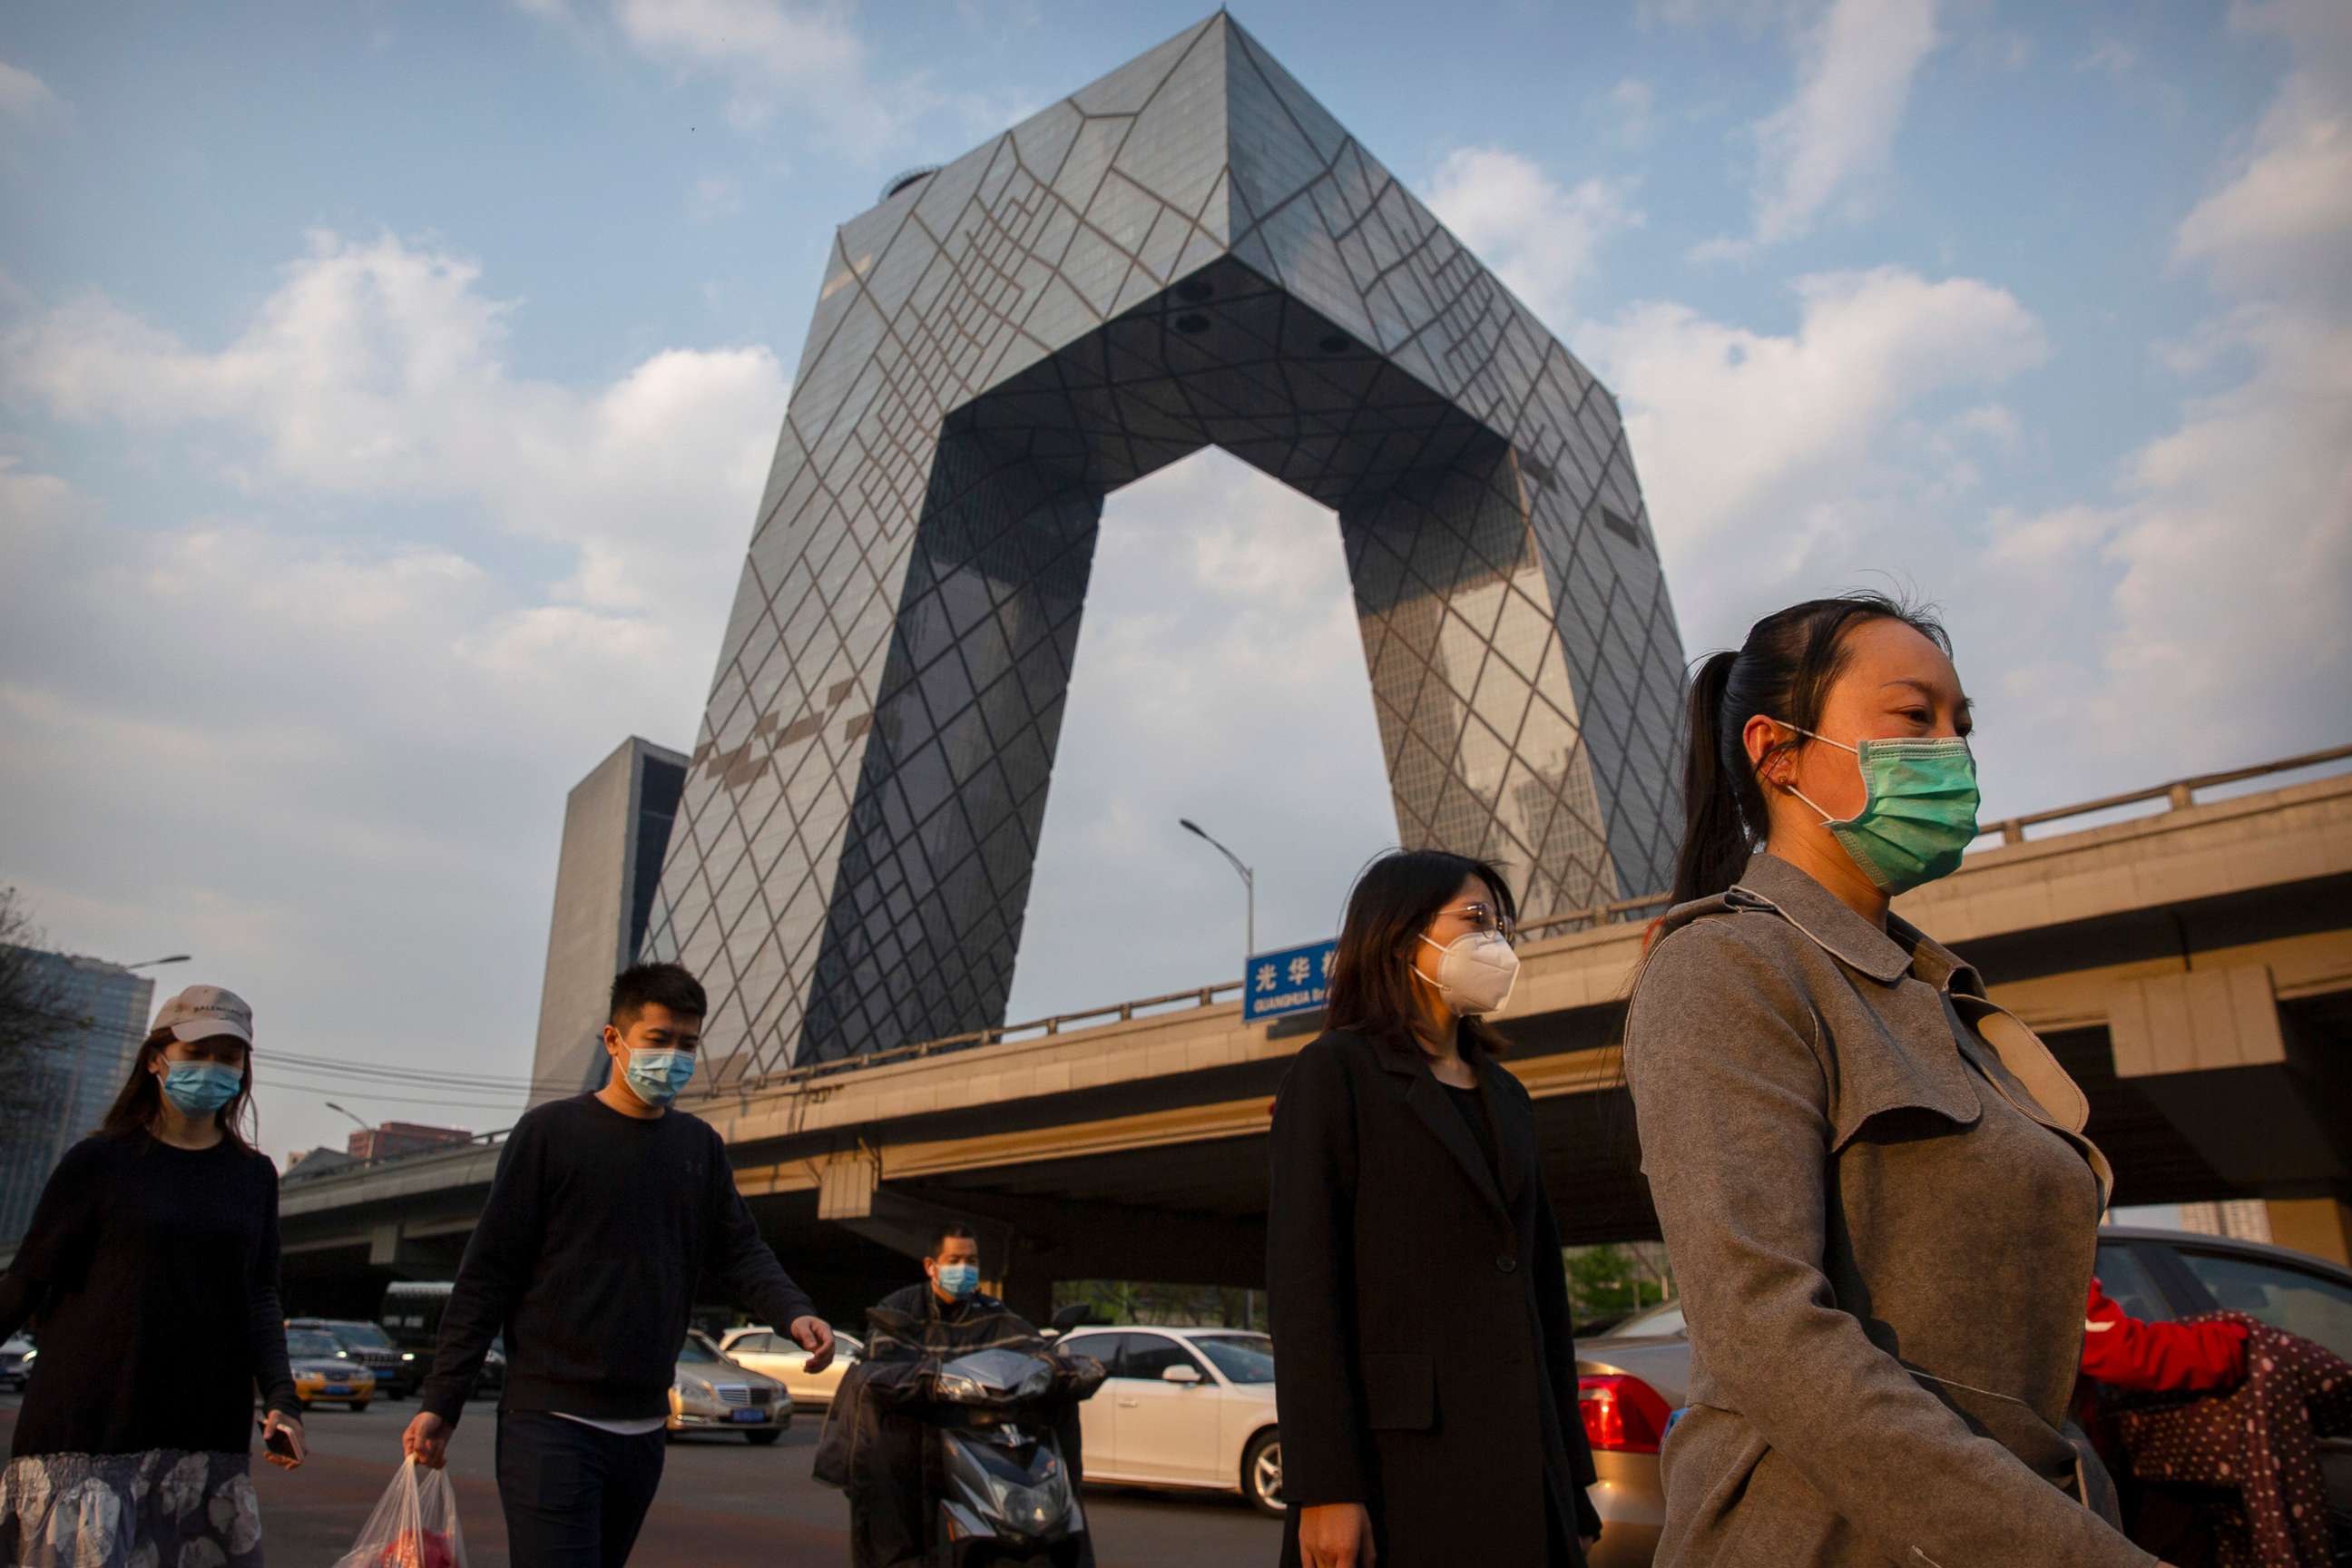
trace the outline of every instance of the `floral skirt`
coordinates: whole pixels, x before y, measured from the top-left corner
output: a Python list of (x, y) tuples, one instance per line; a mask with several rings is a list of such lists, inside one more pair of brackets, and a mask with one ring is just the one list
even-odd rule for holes
[(118, 1455), (58, 1454), (14, 1459), (0, 1475), (0, 1562), (32, 1568), (262, 1568), (260, 1518), (247, 1453), (158, 1450)]

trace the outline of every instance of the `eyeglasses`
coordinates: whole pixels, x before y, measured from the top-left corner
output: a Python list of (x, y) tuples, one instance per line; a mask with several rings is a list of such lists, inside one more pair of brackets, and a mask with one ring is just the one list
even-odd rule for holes
[(1514, 922), (1493, 906), (1482, 901), (1475, 901), (1437, 911), (1438, 915), (1459, 915), (1468, 920), (1479, 933), (1499, 935), (1507, 942), (1515, 944), (1518, 934)]

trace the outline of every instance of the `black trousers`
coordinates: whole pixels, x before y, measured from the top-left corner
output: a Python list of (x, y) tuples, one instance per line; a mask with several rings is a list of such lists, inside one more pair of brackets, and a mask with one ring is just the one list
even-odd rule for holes
[(637, 1436), (614, 1435), (551, 1414), (505, 1411), (499, 1419), (496, 1468), (507, 1528), (510, 1568), (623, 1568), (659, 1486), (666, 1456), (666, 1434), (659, 1430)]

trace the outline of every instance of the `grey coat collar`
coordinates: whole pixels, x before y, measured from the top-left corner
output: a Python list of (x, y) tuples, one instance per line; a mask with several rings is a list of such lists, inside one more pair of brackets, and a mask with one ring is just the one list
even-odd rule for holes
[(1721, 900), (1702, 900), (1669, 913), (1667, 929), (1717, 907), (1759, 907), (1773, 910), (1840, 962), (1885, 984), (1911, 974), (1937, 989), (1981, 996), (1981, 981), (1972, 967), (1896, 915), (1889, 914), (1884, 931), (1868, 921), (1796, 865), (1759, 850)]

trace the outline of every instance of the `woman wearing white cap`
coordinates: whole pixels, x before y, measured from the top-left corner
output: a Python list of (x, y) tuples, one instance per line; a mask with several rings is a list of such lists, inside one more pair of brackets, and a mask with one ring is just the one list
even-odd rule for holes
[(260, 1568), (262, 1534), (248, 1468), (255, 1386), (267, 1401), (271, 1462), (294, 1468), (305, 1449), (279, 1300), (276, 1169), (250, 1142), (252, 1011), (238, 996), (215, 986), (194, 986), (164, 1004), (102, 1126), (60, 1160), (0, 1288), (0, 1338), (31, 1319), (38, 1322), (39, 1353), (15, 1429), (11, 1461), (0, 1477), (0, 1562), (47, 1568), (98, 1564), (125, 1568)]

